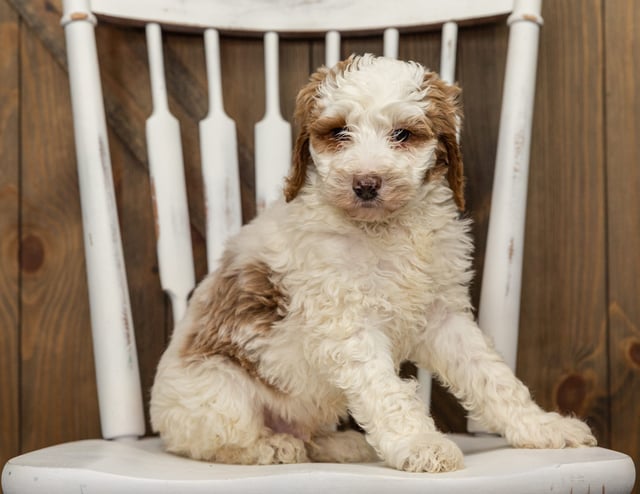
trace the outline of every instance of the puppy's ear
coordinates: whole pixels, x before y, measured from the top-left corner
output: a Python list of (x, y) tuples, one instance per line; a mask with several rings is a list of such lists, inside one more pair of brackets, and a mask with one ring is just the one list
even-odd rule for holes
[(295, 198), (306, 182), (307, 169), (311, 161), (309, 146), (310, 135), (309, 130), (312, 121), (316, 115), (316, 100), (319, 86), (321, 85), (329, 71), (326, 67), (322, 67), (310, 77), (308, 84), (301, 89), (297, 96), (296, 103), (296, 108), (294, 117), (296, 121), (300, 126), (300, 130), (294, 146), (291, 171), (285, 182), (284, 192), (286, 201), (289, 202)]
[(293, 152), (292, 163), (292, 167), (290, 173), (285, 182), (284, 193), (286, 202), (292, 201), (296, 196), (305, 183), (306, 178), (307, 168), (311, 159), (309, 148), (309, 136), (308, 132), (301, 130), (296, 140)]
[(460, 88), (456, 85), (450, 85), (442, 81), (435, 73), (426, 72), (423, 83), (423, 89), (426, 97), (432, 102), (428, 110), (428, 116), (432, 123), (434, 132), (438, 141), (436, 149), (436, 163), (428, 178), (436, 174), (445, 173), (449, 184), (453, 193), (453, 197), (459, 210), (463, 211), (465, 207), (464, 190), (464, 173), (462, 157), (459, 141), (462, 122), (462, 110), (460, 102)]
[(310, 150), (310, 128), (313, 122), (317, 118), (319, 111), (317, 104), (318, 95), (320, 86), (328, 79), (334, 83), (337, 77), (350, 69), (351, 67), (360, 57), (352, 55), (345, 60), (340, 62), (332, 68), (322, 67), (311, 76), (308, 84), (301, 89), (297, 96), (296, 103), (295, 120), (301, 127), (294, 147), (291, 171), (285, 182), (284, 192), (286, 201), (289, 202), (296, 197), (306, 181), (308, 167), (313, 165)]

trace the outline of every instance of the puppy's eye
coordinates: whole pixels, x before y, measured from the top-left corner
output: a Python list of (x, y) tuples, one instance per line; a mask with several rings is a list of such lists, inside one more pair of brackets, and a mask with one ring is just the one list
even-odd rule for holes
[(405, 142), (410, 138), (412, 134), (409, 130), (400, 128), (402, 129), (394, 129), (392, 132), (390, 137), (393, 142), (400, 143)]
[(331, 138), (337, 141), (346, 141), (350, 140), (349, 131), (350, 130), (346, 127), (338, 127), (330, 130), (329, 134)]

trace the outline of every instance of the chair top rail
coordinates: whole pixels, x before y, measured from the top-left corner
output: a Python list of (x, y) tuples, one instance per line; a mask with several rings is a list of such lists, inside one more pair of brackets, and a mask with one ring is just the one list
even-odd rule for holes
[(462, 24), (489, 22), (509, 14), (513, 9), (514, 0), (397, 0), (214, 0), (91, 0), (91, 11), (98, 16), (116, 22), (139, 24), (155, 22), (169, 29), (184, 30), (199, 30), (214, 28), (229, 34), (236, 33), (246, 35), (275, 31), (283, 35), (319, 35), (331, 30), (360, 34), (379, 32), (390, 26), (406, 31), (440, 26), (449, 20)]

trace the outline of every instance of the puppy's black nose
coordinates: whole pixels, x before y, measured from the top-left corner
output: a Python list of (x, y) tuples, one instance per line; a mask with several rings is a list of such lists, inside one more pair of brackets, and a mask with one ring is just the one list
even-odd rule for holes
[(377, 175), (360, 175), (358, 176), (354, 176), (352, 186), (354, 193), (361, 199), (367, 201), (375, 199), (378, 195), (378, 190), (380, 189), (382, 182), (381, 178)]

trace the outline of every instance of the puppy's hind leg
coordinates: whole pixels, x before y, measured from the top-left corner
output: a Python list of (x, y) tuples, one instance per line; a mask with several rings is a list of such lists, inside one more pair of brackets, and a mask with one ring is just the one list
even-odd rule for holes
[(212, 357), (205, 361), (188, 364), (175, 360), (161, 363), (152, 392), (151, 407), (152, 428), (160, 433), (168, 451), (196, 459), (223, 463), (256, 464), (291, 463), (307, 461), (304, 444), (300, 439), (288, 434), (277, 434), (265, 426), (263, 406), (259, 391), (260, 384), (248, 376), (244, 370), (224, 358)]
[(227, 445), (221, 447), (215, 452), (215, 456), (212, 460), (220, 463), (237, 464), (258, 464), (262, 465), (271, 464), (282, 464), (308, 462), (308, 459), (303, 441), (289, 434), (279, 433), (274, 433), (265, 428), (263, 435), (256, 440), (249, 446)]
[(354, 463), (378, 461), (379, 457), (375, 451), (367, 442), (364, 435), (354, 430), (348, 430), (344, 431), (333, 431), (315, 436), (306, 444), (307, 454), (312, 461), (319, 462)]

